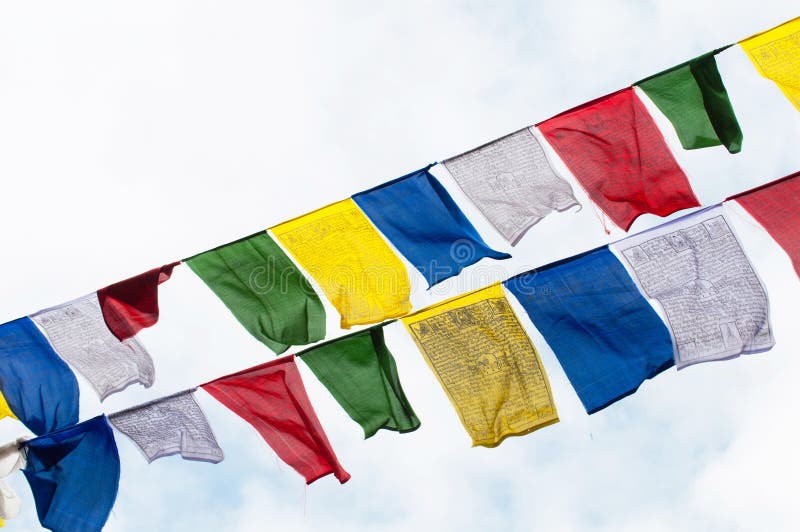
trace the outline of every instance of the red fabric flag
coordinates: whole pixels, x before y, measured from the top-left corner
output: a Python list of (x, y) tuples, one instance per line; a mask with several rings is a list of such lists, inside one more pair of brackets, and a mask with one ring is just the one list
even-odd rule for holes
[(213, 381), (200, 386), (215, 398), (253, 426), (281, 459), (303, 476), (308, 484), (332, 472), (342, 484), (350, 479), (350, 474), (345, 471), (335, 455), (308, 398), (295, 362), (295, 356), (290, 355)]
[(181, 262), (174, 262), (108, 286), (97, 291), (97, 295), (100, 303), (104, 319), (110, 331), (121, 341), (134, 336), (142, 329), (153, 325), (157, 322), (159, 314), (158, 301), (158, 285), (169, 279), (173, 269)]
[(794, 266), (796, 273), (800, 278), (800, 171), (793, 174), (729, 198), (727, 200), (735, 200), (757, 221), (761, 224), (770, 235), (788, 254)]
[(559, 155), (590, 197), (618, 226), (627, 231), (637, 217), (644, 213), (666, 216), (678, 210), (700, 205), (685, 174), (676, 161), (652, 118), (632, 88), (628, 88), (590, 102), (560, 114), (538, 125), (547, 140)]

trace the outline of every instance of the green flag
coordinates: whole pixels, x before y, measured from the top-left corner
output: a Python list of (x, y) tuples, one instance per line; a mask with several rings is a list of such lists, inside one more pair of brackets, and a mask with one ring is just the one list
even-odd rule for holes
[(254, 336), (278, 354), (287, 350), (290, 345), (303, 345), (324, 339), (326, 326), (324, 307), (309, 282), (268, 234), (262, 232), (257, 234), (200, 254), (185, 260), (188, 265), (223, 302), (245, 328)]
[(724, 145), (730, 153), (737, 153), (741, 150), (742, 134), (726, 90), (718, 70), (714, 55), (726, 48), (722, 48), (700, 56), (690, 61), (674, 67), (636, 83), (666, 116), (674, 126), (684, 149), (694, 149), (720, 145)]
[(381, 428), (403, 432), (415, 431), (421, 425), (402, 389), (394, 358), (384, 343), (383, 324), (312, 347), (298, 355), (326, 387), (352, 419), (361, 425), (367, 438), (371, 437)]

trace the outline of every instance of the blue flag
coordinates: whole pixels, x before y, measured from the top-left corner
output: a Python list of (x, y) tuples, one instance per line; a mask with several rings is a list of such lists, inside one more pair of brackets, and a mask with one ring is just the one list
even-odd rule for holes
[(25, 443), (27, 454), (27, 465), (23, 471), (32, 491), (39, 519), (42, 526), (55, 532), (100, 532), (110, 513), (117, 495), (120, 472), (119, 455), (112, 430), (105, 416), (101, 415), (81, 423), (31, 440)]
[(422, 169), (351, 197), (396, 249), (421, 272), (431, 286), (459, 274), (462, 269), (486, 257), (497, 259), (508, 259), (511, 255), (493, 250), (486, 244), (443, 186), (428, 171), (433, 164)]
[(622, 265), (606, 246), (512, 278), (504, 283), (519, 301), (554, 352), (587, 412), (591, 414), (636, 391), (645, 379), (651, 378), (674, 364), (673, 349), (669, 331), (659, 316), (641, 294)]
[(5, 397), (12, 412), (35, 434), (43, 434), (78, 423), (79, 397), (78, 383), (72, 371), (55, 352), (45, 337), (28, 317), (25, 317), (0, 325), (0, 390)]

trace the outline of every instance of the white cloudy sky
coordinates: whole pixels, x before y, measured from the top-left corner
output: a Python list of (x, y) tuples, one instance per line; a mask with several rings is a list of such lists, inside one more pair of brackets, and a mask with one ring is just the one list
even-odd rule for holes
[[(163, 0), (132, 2), (6, 2), (0, 5), (0, 172), (2, 176), (0, 322), (74, 298), (120, 279), (246, 235), (535, 122), (702, 53), (799, 15), (796, 2), (681, 1), (665, 2), (268, 2)], [(306, 487), (249, 426), (201, 391), (198, 395), (227, 455), (221, 465), (187, 462), (174, 457), (147, 465), (128, 439), (118, 439), (122, 461), (120, 494), (106, 530), (479, 530), (795, 530), (798, 526), (797, 382), (800, 335), (796, 321), (800, 286), (786, 256), (750, 219), (732, 209), (735, 225), (769, 292), (777, 346), (770, 353), (664, 373), (633, 396), (591, 417), (586, 415), (555, 358), (526, 318), (522, 318), (539, 348), (553, 387), (562, 422), (525, 437), (509, 439), (497, 449), (473, 448), (445, 396), (399, 323), (386, 329), (405, 389), (423, 424), (417, 432), (404, 435), (383, 431), (369, 441), (301, 363), (307, 389), (339, 458), (354, 478), (342, 487), (330, 476)], [(274, 356), (245, 332), (209, 290), (184, 265), (161, 290), (162, 321), (141, 335), (157, 364), (157, 383), (147, 391), (135, 386), (101, 404), (82, 379), (82, 419), (113, 411), (267, 360)], [(769, 82), (759, 77), (740, 48), (721, 54), (718, 62), (745, 135), (743, 153), (731, 157), (723, 148), (677, 153), (703, 203), (708, 203), (800, 169), (800, 116)], [(609, 242), (592, 208), (550, 216), (523, 239), (508, 262), (479, 265), (430, 294), (414, 293), (417, 306)], [(435, 171), (492, 246), (508, 249), (438, 166)], [(22, 475), (9, 481), (24, 498), (23, 516), (8, 524), (10, 530), (38, 530), (35, 509)], [(0, 423), (1, 439), (15, 437), (21, 426), (9, 420)], [(654, 226), (660, 219), (645, 215), (632, 230)], [(334, 310), (329, 308), (329, 334), (340, 335)]]

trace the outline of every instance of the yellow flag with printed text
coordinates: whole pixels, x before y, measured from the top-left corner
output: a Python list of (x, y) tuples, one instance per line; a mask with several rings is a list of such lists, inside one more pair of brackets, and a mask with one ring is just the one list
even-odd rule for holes
[(800, 109), (800, 16), (781, 25), (743, 40), (739, 43), (747, 54), (762, 76), (775, 82), (784, 94), (799, 111)]

